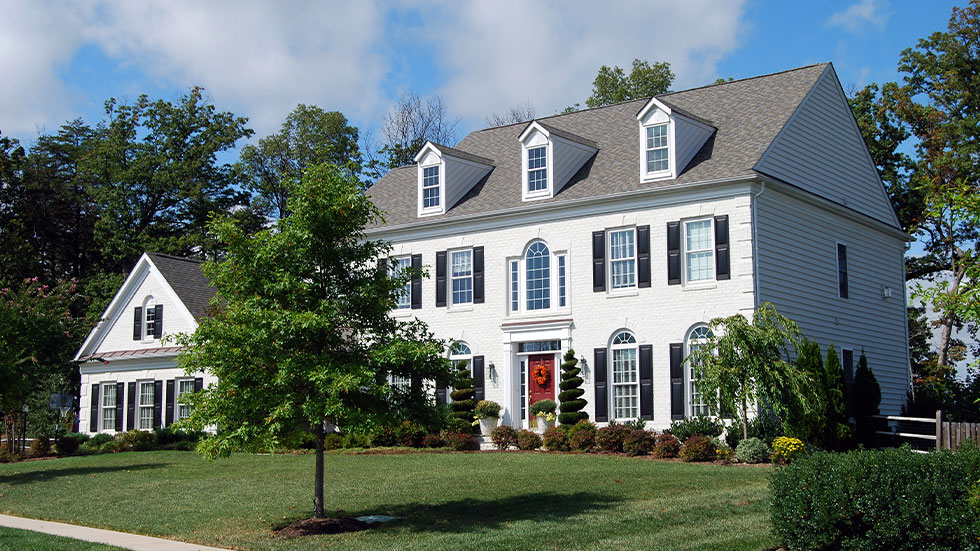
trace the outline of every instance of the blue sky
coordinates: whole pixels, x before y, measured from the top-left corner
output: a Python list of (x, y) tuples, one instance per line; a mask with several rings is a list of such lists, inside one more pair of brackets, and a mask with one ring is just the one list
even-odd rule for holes
[(487, 116), (528, 100), (542, 116), (586, 99), (600, 64), (629, 66), (633, 58), (669, 61), (676, 74), (675, 90), (711, 83), (716, 77), (748, 77), (831, 60), (846, 88), (899, 78), (895, 67), (901, 50), (934, 31), (945, 29), (954, 1), (851, 0), (800, 2), (765, 0), (713, 0), (573, 2), (501, 0), (479, 2), (422, 0), (402, 2), (215, 2), (98, 0), (84, 3), (65, 0), (8, 1), (0, 29), (0, 131), (29, 143), (41, 132), (54, 132), (61, 123), (79, 116), (91, 124), (99, 120), (103, 102), (110, 97), (133, 99), (141, 93), (172, 100), (193, 85), (204, 85), (216, 106), (248, 117), (259, 137), (274, 131), (297, 102), (343, 112), (361, 129), (374, 128), (403, 91), (441, 94), (453, 115), (461, 118), (460, 134), (482, 127)]

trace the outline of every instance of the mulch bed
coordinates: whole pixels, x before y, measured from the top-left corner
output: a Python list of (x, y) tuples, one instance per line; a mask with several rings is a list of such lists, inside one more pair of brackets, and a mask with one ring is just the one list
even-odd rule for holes
[(333, 534), (361, 531), (369, 529), (373, 525), (350, 518), (310, 518), (297, 521), (275, 532), (275, 535), (286, 537), (288, 538), (312, 535)]

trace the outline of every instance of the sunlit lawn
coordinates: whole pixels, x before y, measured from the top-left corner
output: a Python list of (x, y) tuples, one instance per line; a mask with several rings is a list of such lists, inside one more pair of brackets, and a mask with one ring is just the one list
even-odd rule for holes
[(537, 453), (482, 453), (327, 456), (325, 500), (329, 516), (392, 515), (404, 518), (364, 532), (286, 540), (272, 534), (274, 529), (312, 513), (313, 456), (238, 455), (211, 463), (190, 452), (147, 452), (114, 454), (0, 465), (0, 511), (32, 518), (61, 521), (241, 549), (386, 549), (563, 549), (705, 549), (758, 551), (773, 544), (766, 507), (768, 469), (673, 463), (637, 458)]
[(95, 543), (91, 543), (73, 539), (0, 526), (0, 551), (124, 551), (120, 548)]

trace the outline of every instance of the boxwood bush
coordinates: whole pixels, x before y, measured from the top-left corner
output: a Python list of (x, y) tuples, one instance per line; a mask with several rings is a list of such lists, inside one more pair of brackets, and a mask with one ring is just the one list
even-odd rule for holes
[(970, 487), (980, 478), (980, 453), (974, 445), (963, 447), (956, 453), (946, 452), (917, 454), (906, 448), (883, 450), (866, 450), (838, 453), (819, 452), (773, 470), (771, 477), (771, 495), (770, 512), (774, 531), (784, 545), (794, 550), (910, 550), (980, 549), (980, 512), (968, 503)]
[(541, 437), (537, 434), (527, 429), (521, 429), (517, 435), (517, 445), (520, 450), (530, 451), (535, 450), (541, 447), (542, 443)]
[(544, 432), (542, 440), (545, 448), (550, 451), (569, 451), (569, 440), (566, 431), (563, 427), (551, 427)]
[(758, 438), (751, 437), (739, 442), (736, 449), (736, 459), (741, 462), (748, 463), (759, 463), (768, 462), (771, 457), (771, 452), (768, 446)]
[(598, 430), (596, 436), (596, 445), (601, 451), (610, 452), (623, 452), (623, 442), (629, 431), (625, 426), (618, 424), (611, 424)]
[(632, 457), (650, 454), (654, 448), (656, 443), (656, 435), (652, 432), (640, 429), (633, 430), (626, 434), (623, 441), (623, 449), (626, 454)]

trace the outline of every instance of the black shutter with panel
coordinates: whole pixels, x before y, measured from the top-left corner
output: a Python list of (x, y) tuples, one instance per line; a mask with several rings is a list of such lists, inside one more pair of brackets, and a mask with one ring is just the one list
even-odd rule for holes
[(124, 395), (125, 387), (124, 383), (117, 383), (116, 392), (116, 402), (115, 429), (118, 433), (123, 431), (123, 417)]
[(195, 378), (194, 381), (194, 390), (195, 392), (199, 392), (204, 389), (203, 388), (203, 378)]
[(172, 425), (174, 421), (175, 399), (175, 393), (176, 389), (175, 384), (175, 380), (171, 379), (166, 381), (166, 396), (165, 394), (166, 401), (165, 420), (166, 426)]
[(653, 389), (652, 378), (653, 374), (652, 363), (652, 345), (639, 345), (639, 382), (640, 386), (639, 391), (640, 418), (646, 420), (653, 420)]
[(160, 429), (162, 422), (163, 380), (156, 380), (154, 383), (154, 406), (153, 429)]
[(667, 222), (667, 253), (668, 275), (668, 285), (676, 285), (681, 283), (681, 268), (680, 245), (680, 222)]
[(715, 216), (715, 245), (716, 267), (716, 280), (727, 280), (731, 278), (730, 271), (729, 229), (729, 221), (727, 215)]
[(594, 292), (600, 292), (605, 291), (605, 231), (595, 231), (592, 235), (593, 276), (593, 288)]
[(142, 339), (142, 333), (143, 311), (142, 307), (136, 307), (134, 310), (134, 325), (133, 340), (137, 341)]
[(422, 254), (411, 255), (411, 266), (413, 271), (413, 275), (410, 286), (411, 294), (411, 309), (422, 309), (422, 279), (421, 275), (422, 261)]
[(853, 351), (848, 349), (842, 349), (842, 367), (844, 374), (844, 378), (845, 382), (848, 387), (852, 386), (854, 375), (854, 368)]
[(683, 343), (672, 343), (670, 346), (670, 384), (671, 406), (671, 420), (683, 419), (685, 414), (684, 391)]
[(136, 429), (135, 418), (136, 404), (138, 399), (137, 394), (137, 382), (130, 382), (128, 385), (128, 395), (129, 395), (127, 407), (127, 426), (129, 430)]
[(480, 246), (473, 248), (473, 303), (484, 303), (484, 247)]
[(484, 356), (474, 356), (472, 364), (473, 367), (472, 372), (474, 381), (475, 395), (475, 400), (480, 401), (485, 399), (485, 377)]
[(439, 381), (436, 381), (435, 391), (437, 404), (442, 405), (447, 403), (447, 390), (445, 384)]
[(608, 394), (607, 381), (608, 371), (607, 352), (606, 348), (596, 348), (594, 351), (594, 360), (593, 373), (595, 397), (595, 413), (597, 422), (606, 422), (609, 420), (608, 407)]
[(447, 251), (438, 251), (436, 254), (436, 307), (446, 307), (447, 283), (447, 279), (446, 275), (447, 269)]
[(650, 238), (650, 226), (646, 225), (637, 227), (637, 277), (638, 287), (643, 288), (647, 288), (651, 286)]
[(848, 298), (849, 294), (848, 283), (847, 253), (846, 246), (842, 244), (838, 244), (837, 247), (838, 258), (839, 298)]
[(162, 337), (163, 331), (163, 305), (155, 305), (155, 317), (154, 334), (154, 338), (159, 339)]
[(99, 407), (100, 385), (97, 383), (92, 384), (91, 392), (90, 415), (90, 432), (95, 433), (99, 432), (99, 426), (98, 422), (99, 418)]

